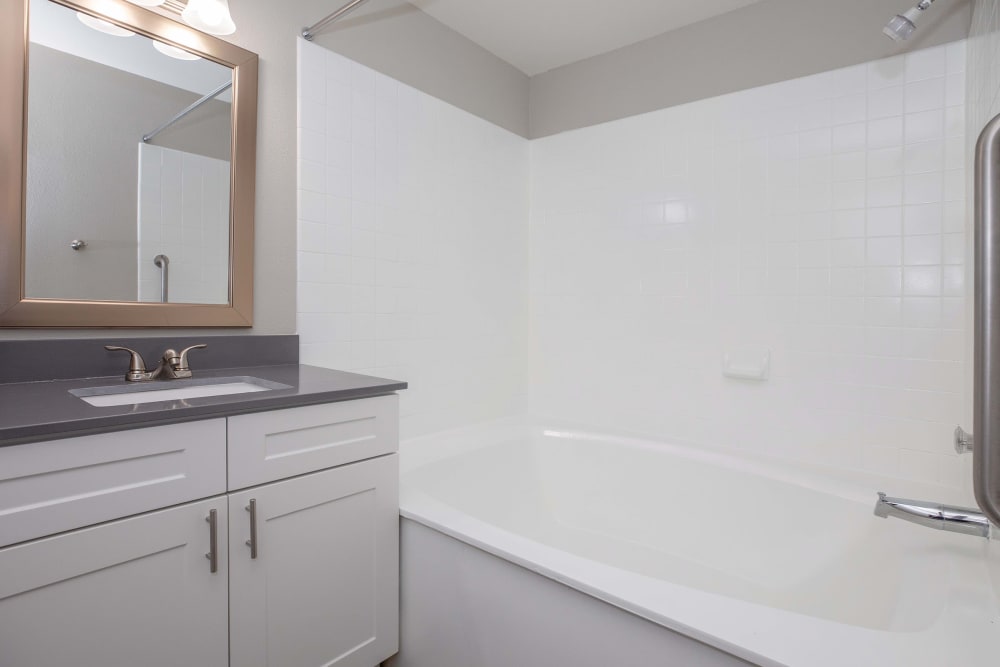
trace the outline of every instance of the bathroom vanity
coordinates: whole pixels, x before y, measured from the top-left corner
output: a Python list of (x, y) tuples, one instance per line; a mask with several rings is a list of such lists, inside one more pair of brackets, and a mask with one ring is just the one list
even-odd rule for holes
[[(110, 377), (0, 383), (0, 664), (15, 666), (71, 664), (83, 666), (136, 665), (346, 665), (372, 667), (398, 651), (398, 397), (406, 383), (292, 364), (243, 368), (194, 371), (197, 379), (248, 377), (279, 388), (248, 393), (97, 407), (75, 395), (87, 387), (131, 385)], [(184, 381), (154, 382), (155, 388), (185, 385)]]

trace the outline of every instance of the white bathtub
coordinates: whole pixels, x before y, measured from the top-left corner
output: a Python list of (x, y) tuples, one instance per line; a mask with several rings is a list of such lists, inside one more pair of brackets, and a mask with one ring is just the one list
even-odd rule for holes
[[(401, 509), (404, 518), (401, 667), (529, 667), (533, 665), (627, 665), (644, 656), (657, 656), (651, 664), (706, 665), (754, 664), (811, 667), (858, 665), (957, 667), (996, 665), (1000, 659), (1000, 613), (989, 563), (997, 563), (1000, 542), (947, 533), (872, 515), (876, 491), (898, 493), (900, 482), (831, 476), (801, 467), (771, 465), (660, 443), (544, 429), (508, 429), (471, 437), (465, 433), (404, 443)], [(583, 614), (581, 605), (600, 605), (618, 615), (613, 621), (601, 608)], [(541, 576), (560, 583), (560, 595)], [(557, 627), (572, 617), (572, 628)]]

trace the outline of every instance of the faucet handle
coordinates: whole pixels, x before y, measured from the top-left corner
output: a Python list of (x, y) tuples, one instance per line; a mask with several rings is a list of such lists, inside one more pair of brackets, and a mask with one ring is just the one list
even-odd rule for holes
[(191, 350), (208, 348), (208, 344), (196, 344), (183, 349), (179, 354), (176, 369), (179, 370), (189, 370), (187, 359), (187, 355)]
[(179, 355), (179, 369), (188, 369), (187, 355), (191, 350), (208, 348), (208, 344), (196, 344), (188, 347), (182, 350)]
[(126, 347), (119, 346), (105, 345), (105, 349), (109, 351), (122, 351), (130, 353), (131, 357), (130, 362), (129, 369), (125, 376), (126, 381), (141, 381), (146, 379), (147, 372), (144, 361), (141, 355), (136, 351)]

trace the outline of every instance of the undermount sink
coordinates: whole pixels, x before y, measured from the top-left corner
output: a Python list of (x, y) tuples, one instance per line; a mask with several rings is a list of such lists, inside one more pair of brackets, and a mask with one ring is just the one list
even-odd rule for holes
[(124, 386), (119, 385), (70, 389), (70, 393), (91, 405), (97, 407), (107, 407), (230, 395), (292, 388), (288, 385), (248, 376), (237, 376), (171, 381), (156, 381)]

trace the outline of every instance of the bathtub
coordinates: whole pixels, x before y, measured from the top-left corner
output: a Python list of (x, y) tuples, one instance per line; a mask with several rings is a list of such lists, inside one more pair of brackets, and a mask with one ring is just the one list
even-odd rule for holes
[[(409, 441), (402, 447), (401, 505), (402, 527), (401, 652), (393, 664), (399, 667), (524, 667), (547, 665), (600, 666), (633, 665), (837, 667), (856, 665), (955, 667), (996, 665), (1000, 657), (997, 562), (1000, 542), (941, 532), (872, 514), (876, 491), (898, 492), (903, 482), (851, 475), (632, 438), (508, 424)], [(944, 489), (926, 488), (932, 499), (946, 501)]]

